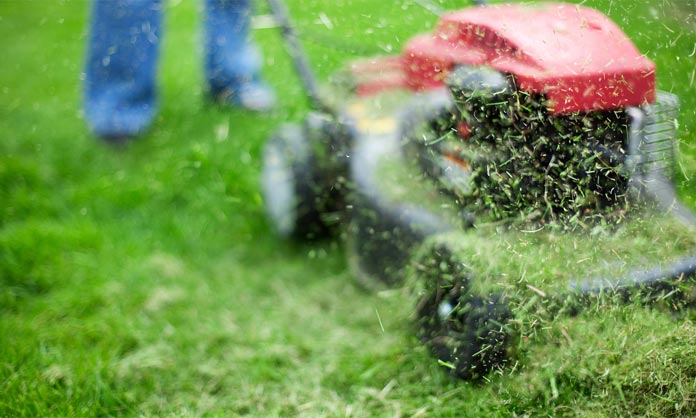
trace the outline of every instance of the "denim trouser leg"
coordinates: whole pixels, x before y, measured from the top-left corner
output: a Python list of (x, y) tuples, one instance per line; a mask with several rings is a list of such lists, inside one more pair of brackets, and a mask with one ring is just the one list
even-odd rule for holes
[(85, 113), (89, 126), (96, 135), (107, 137), (133, 136), (141, 133), (151, 124), (156, 112), (156, 87), (155, 82), (161, 24), (162, 5), (160, 0), (96, 0), (93, 6), (86, 61), (85, 96)]
[(213, 95), (224, 94), (232, 94), (241, 84), (251, 81), (257, 81), (261, 63), (260, 55), (254, 44), (250, 40), (248, 34), (251, 9), (249, 0), (205, 0), (205, 71), (210, 90)]

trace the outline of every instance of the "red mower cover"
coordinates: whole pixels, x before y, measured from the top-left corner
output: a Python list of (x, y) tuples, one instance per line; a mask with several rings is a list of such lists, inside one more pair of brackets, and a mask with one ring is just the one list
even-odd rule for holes
[(403, 55), (407, 84), (411, 89), (420, 90), (440, 86), (452, 67), (458, 64), (491, 67), (496, 70), (513, 75), (518, 89), (526, 92), (543, 94), (548, 100), (549, 110), (553, 113), (567, 113), (637, 106), (655, 101), (655, 65), (640, 53), (619, 27), (598, 11), (582, 6), (558, 3), (543, 3), (538, 5), (506, 4), (471, 8), (447, 14), (441, 18), (434, 32), (418, 36), (408, 42)]
[(406, 45), (401, 57), (379, 57), (355, 62), (350, 70), (358, 81), (356, 88), (358, 94), (373, 94), (386, 89), (401, 88), (424, 90), (442, 86), (449, 72), (457, 65), (486, 66), (513, 76), (518, 90), (546, 96), (550, 113), (561, 114), (599, 110), (609, 110), (655, 102), (655, 64), (640, 53), (620, 28), (600, 12), (583, 6), (560, 3), (542, 3), (537, 5), (507, 4), (475, 7), (449, 13), (442, 16), (433, 32), (414, 37)]

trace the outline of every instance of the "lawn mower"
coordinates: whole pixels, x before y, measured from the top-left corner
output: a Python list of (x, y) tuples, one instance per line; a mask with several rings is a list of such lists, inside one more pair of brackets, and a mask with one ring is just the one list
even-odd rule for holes
[(339, 234), (346, 239), (349, 263), (360, 283), (371, 289), (405, 287), (412, 296), (418, 337), (450, 373), (465, 379), (480, 379), (515, 356), (516, 341), (530, 337), (541, 324), (605, 304), (648, 305), (674, 311), (693, 304), (696, 238), (694, 214), (677, 200), (673, 182), (677, 137), (678, 98), (656, 90), (656, 66), (638, 50), (618, 26), (600, 12), (581, 5), (557, 3), (478, 5), (442, 14), (434, 30), (408, 40), (400, 55), (355, 60), (333, 78), (331, 97), (341, 97), (333, 102), (323, 99), (281, 2), (269, 1), (284, 31), (298, 70), (315, 105), (303, 123), (283, 125), (266, 144), (262, 177), (264, 199), (271, 223), (283, 238), (310, 239)]

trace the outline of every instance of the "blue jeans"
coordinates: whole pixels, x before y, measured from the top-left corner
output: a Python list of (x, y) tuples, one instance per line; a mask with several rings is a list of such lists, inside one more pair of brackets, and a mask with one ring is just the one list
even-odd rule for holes
[[(108, 138), (127, 137), (140, 134), (150, 125), (157, 111), (156, 75), (160, 41), (162, 34), (162, 0), (96, 0), (93, 7), (87, 51), (84, 87), (84, 99), (85, 115), (89, 126), (96, 135)], [(243, 84), (257, 80), (260, 67), (260, 55), (248, 37), (250, 10), (250, 0), (205, 0), (205, 73), (211, 95), (215, 95), (235, 90)]]

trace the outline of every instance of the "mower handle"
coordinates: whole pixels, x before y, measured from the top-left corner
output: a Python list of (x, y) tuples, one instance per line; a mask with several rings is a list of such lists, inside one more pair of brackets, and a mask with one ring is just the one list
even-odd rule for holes
[(309, 64), (308, 59), (291, 22), (288, 11), (282, 0), (267, 0), (272, 11), (274, 17), (282, 30), (282, 35), (288, 47), (288, 52), (312, 105), (318, 110), (334, 115), (334, 111), (321, 97), (316, 78)]

